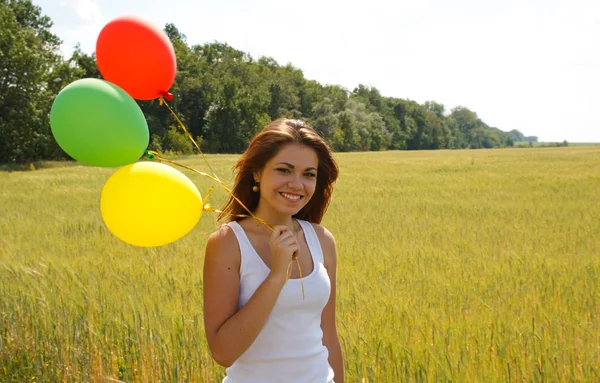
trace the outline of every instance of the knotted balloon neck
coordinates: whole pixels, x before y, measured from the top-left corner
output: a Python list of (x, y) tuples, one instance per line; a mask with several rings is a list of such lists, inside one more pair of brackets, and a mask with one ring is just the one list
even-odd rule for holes
[(168, 101), (172, 101), (174, 96), (173, 95), (173, 94), (166, 91), (162, 91), (164, 92), (161, 92), (161, 96), (167, 100)]

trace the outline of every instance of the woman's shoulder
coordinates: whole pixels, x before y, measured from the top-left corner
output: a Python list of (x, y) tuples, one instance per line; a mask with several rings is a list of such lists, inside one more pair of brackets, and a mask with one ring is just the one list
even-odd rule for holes
[(214, 242), (218, 242), (229, 239), (233, 238), (235, 235), (232, 228), (230, 227), (229, 223), (227, 224), (223, 224), (210, 234), (208, 240)]
[(316, 223), (310, 222), (311, 225), (314, 229), (316, 233), (320, 243), (323, 250), (324, 256), (327, 262), (328, 257), (336, 257), (336, 248), (335, 239), (332, 233), (325, 227), (321, 225)]
[(238, 243), (232, 228), (228, 225), (224, 224), (208, 236), (206, 251), (207, 258), (209, 256), (216, 256), (230, 259), (234, 261), (237, 259), (238, 263), (240, 252)]
[(328, 241), (333, 241), (335, 240), (333, 234), (325, 227), (319, 224), (311, 222), (308, 223), (312, 226), (319, 237), (320, 241), (322, 238)]

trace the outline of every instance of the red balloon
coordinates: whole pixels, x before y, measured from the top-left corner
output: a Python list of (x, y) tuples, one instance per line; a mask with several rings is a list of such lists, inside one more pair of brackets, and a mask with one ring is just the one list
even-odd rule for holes
[(96, 45), (96, 58), (98, 67), (104, 79), (120, 87), (136, 100), (151, 100), (161, 96), (166, 96), (175, 78), (176, 70), (176, 58), (172, 44), (166, 33), (153, 25), (139, 18), (130, 16), (116, 18), (104, 26), (98, 37)]

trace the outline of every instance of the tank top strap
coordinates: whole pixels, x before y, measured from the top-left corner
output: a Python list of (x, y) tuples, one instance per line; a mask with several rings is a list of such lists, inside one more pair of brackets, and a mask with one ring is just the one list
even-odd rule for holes
[(235, 221), (231, 221), (222, 225), (224, 226), (229, 226), (233, 231), (237, 239), (240, 246), (240, 247), (245, 243), (244, 238), (244, 234), (245, 234), (241, 225)]
[(240, 273), (242, 276), (246, 272), (248, 265), (249, 259), (253, 258), (249, 254), (253, 250), (249, 241), (241, 225), (236, 221), (231, 221), (223, 225), (230, 226), (237, 240), (240, 251)]
[(316, 260), (322, 264), (324, 264), (324, 258), (321, 245), (315, 230), (313, 226), (310, 222), (302, 220), (296, 219), (301, 226), (304, 232), (310, 252)]

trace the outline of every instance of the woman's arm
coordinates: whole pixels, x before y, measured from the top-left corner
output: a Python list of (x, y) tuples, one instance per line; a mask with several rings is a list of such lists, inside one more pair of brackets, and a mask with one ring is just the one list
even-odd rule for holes
[[(216, 362), (225, 367), (231, 366), (252, 344), (260, 332), (272, 310), (286, 281), (286, 275), (273, 267), (271, 273), (258, 288), (244, 307), (238, 311), (240, 276), (239, 272), (241, 259), (240, 250), (233, 232), (229, 227), (223, 227), (210, 236), (207, 245), (205, 258), (203, 283), (205, 332), (212, 355)], [(274, 250), (283, 249), (290, 259), (295, 248), (289, 235), (274, 231), (271, 242), (276, 241)], [(280, 240), (275, 239), (278, 235)]]
[(322, 245), (324, 257), (324, 263), (330, 279), (331, 285), (331, 292), (329, 300), (323, 311), (321, 321), (321, 326), (323, 333), (323, 344), (327, 347), (329, 355), (329, 362), (334, 372), (334, 379), (336, 383), (345, 383), (343, 356), (336, 325), (336, 296), (337, 256), (335, 242), (333, 235), (325, 228), (319, 226), (315, 227)]

